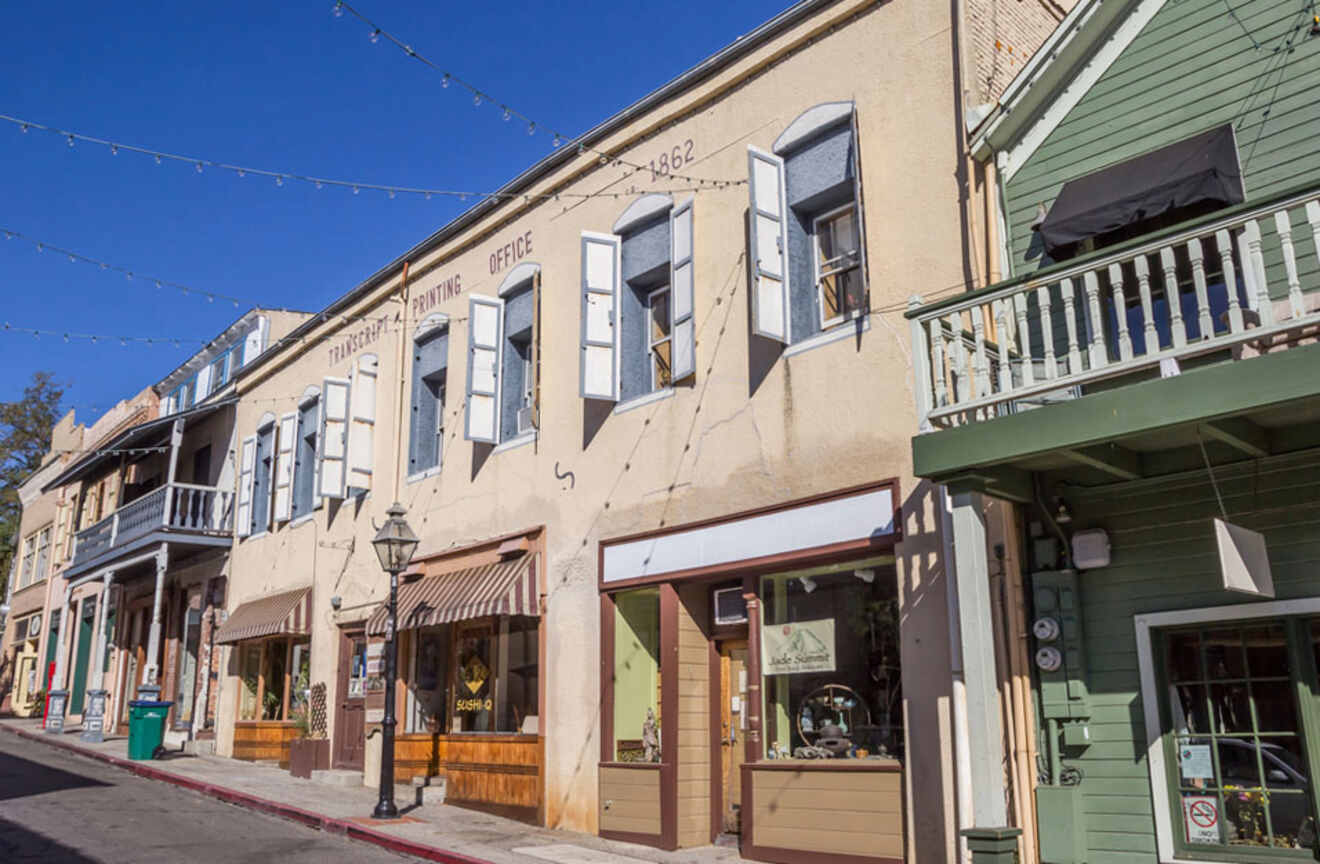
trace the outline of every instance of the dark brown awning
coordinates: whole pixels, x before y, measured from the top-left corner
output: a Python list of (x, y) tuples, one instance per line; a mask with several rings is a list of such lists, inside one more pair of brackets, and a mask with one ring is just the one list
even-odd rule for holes
[[(534, 556), (524, 554), (514, 559), (435, 575), (400, 586), (398, 602), (398, 629), (403, 630), (493, 615), (539, 616), (537, 584)], [(367, 630), (369, 635), (384, 635), (389, 608), (383, 603), (369, 619)]]
[(311, 587), (278, 594), (240, 604), (216, 632), (215, 643), (224, 644), (277, 635), (308, 635), (310, 631), (311, 601)]

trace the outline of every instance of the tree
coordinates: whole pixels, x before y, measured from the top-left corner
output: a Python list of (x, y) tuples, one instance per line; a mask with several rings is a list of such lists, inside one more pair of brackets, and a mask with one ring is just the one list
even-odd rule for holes
[(59, 417), (59, 407), (65, 391), (64, 387), (55, 383), (51, 372), (37, 371), (19, 401), (0, 403), (0, 599), (5, 595), (12, 557), (16, 554), (21, 515), (18, 487), (39, 468), (50, 445), (52, 430)]

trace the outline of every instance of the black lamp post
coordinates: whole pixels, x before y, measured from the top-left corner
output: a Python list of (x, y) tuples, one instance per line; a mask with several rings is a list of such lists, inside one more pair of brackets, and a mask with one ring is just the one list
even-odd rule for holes
[(396, 640), (398, 575), (406, 568), (419, 541), (404, 519), (405, 509), (396, 500), (387, 511), (389, 517), (379, 530), (372, 542), (382, 566), (390, 574), (390, 589), (385, 647), (386, 679), (385, 705), (382, 726), (382, 747), (379, 789), (379, 799), (371, 817), (378, 819), (390, 819), (399, 817), (394, 799), (395, 686), (397, 661), (397, 644)]

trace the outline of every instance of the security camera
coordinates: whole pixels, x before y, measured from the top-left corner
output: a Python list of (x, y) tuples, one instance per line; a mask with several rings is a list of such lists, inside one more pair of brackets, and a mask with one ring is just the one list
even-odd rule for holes
[(330, 604), (333, 610), (339, 610), (342, 605), (342, 599), (339, 595), (335, 595), (330, 598)]

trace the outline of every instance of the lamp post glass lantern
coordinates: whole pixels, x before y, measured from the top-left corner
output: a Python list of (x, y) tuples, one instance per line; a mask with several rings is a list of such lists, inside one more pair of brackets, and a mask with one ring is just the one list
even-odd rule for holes
[(398, 818), (398, 810), (394, 801), (395, 684), (397, 665), (397, 593), (399, 573), (406, 568), (419, 542), (417, 537), (403, 518), (406, 510), (396, 501), (387, 511), (388, 518), (379, 530), (372, 542), (383, 569), (390, 574), (390, 589), (386, 630), (385, 659), (385, 703), (382, 724), (382, 746), (379, 791), (379, 799), (372, 816), (378, 819)]

